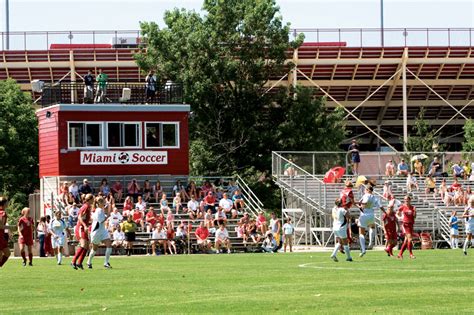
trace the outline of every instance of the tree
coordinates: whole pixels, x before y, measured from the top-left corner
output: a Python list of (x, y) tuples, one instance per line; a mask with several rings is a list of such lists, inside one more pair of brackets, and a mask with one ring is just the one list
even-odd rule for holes
[(14, 212), (13, 217), (21, 206), (25, 206), (28, 201), (27, 195), (32, 192), (38, 183), (38, 140), (37, 123), (34, 111), (31, 102), (31, 97), (22, 91), (13, 79), (9, 79), (4, 81), (0, 81), (0, 192), (8, 197), (12, 200), (11, 205), (9, 210)]
[(437, 145), (439, 151), (444, 150), (444, 146), (439, 144), (439, 136), (435, 135), (435, 130), (431, 129), (431, 128), (424, 119), (425, 110), (422, 108), (419, 113), (415, 121), (415, 125), (412, 127), (412, 131), (408, 138), (406, 146), (408, 152), (429, 152), (433, 151), (433, 145)]
[(471, 159), (472, 152), (474, 152), (474, 121), (471, 119), (467, 119), (463, 128), (465, 141), (463, 143), (463, 153), (464, 151), (463, 157), (466, 159)]

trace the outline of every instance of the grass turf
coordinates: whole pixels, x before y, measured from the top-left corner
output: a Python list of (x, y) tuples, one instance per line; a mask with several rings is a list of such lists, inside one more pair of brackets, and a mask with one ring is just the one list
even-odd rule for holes
[(0, 313), (5, 314), (45, 313), (49, 314), (64, 313), (133, 313), (137, 314), (156, 313), (330, 313), (338, 314), (349, 313), (471, 313), (474, 305), (472, 294), (474, 250), (465, 258), (460, 250), (438, 250), (434, 251), (416, 251), (417, 259), (400, 261), (388, 257), (382, 252), (371, 251), (362, 259), (358, 258), (358, 252), (353, 252), (354, 262), (350, 263), (343, 260), (344, 255), (339, 254), (340, 262), (336, 263), (329, 260), (329, 253), (259, 254), (237, 254), (143, 257), (111, 257), (112, 270), (105, 270), (102, 266), (104, 257), (95, 257), (93, 270), (75, 271), (68, 265), (69, 259), (61, 266), (55, 265), (54, 259), (35, 259), (33, 267), (22, 267), (20, 260), (11, 260), (0, 271), (1, 292)]

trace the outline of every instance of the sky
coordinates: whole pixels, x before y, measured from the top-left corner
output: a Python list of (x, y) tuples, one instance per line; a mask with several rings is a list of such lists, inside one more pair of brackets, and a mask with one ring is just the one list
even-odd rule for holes
[[(203, 0), (94, 0), (10, 0), (10, 31), (59, 31), (82, 30), (139, 30), (139, 21), (154, 21), (163, 26), (163, 15), (165, 11), (177, 7), (200, 11)], [(291, 23), (292, 28), (380, 28), (380, 0), (276, 0), (285, 21)], [(384, 20), (385, 28), (465, 28), (474, 27), (474, 0), (384, 0)], [(1, 11), (0, 20), (0, 30), (5, 31), (5, 0), (0, 0)], [(24, 40), (18, 36), (12, 39), (12, 45), (24, 45)], [(48, 42), (61, 42), (65, 36), (59, 34), (55, 39), (54, 34)], [(331, 34), (328, 38), (319, 38), (320, 41), (326, 40), (331, 41), (335, 34)], [(78, 34), (74, 40), (87, 41)], [(315, 40), (314, 34), (308, 33), (308, 39)], [(37, 42), (38, 38), (27, 39), (29, 43)], [(414, 40), (418, 37), (410, 34), (407, 38)], [(110, 34), (98, 41), (105, 41), (105, 37), (110, 38)], [(397, 40), (402, 35), (398, 31)]]

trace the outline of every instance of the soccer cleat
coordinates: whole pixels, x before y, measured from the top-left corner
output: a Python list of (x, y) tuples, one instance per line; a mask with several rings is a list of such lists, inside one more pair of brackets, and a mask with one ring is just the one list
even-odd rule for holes
[(364, 251), (360, 253), (359, 256), (361, 258), (365, 256), (366, 252), (367, 251)]
[(354, 260), (351, 258), (347, 258), (346, 261), (351, 262)]
[(84, 269), (82, 264), (78, 264), (76, 265), (77, 267), (78, 268), (82, 270), (84, 270)]
[(58, 262), (57, 265), (61, 265), (61, 262)]
[(464, 255), (468, 256), (467, 255), (467, 251), (463, 251)]
[(76, 270), (78, 269), (75, 263), (71, 263), (71, 267)]
[(104, 264), (104, 268), (108, 269), (112, 269), (111, 265), (109, 263), (105, 263), (107, 264)]
[(403, 256), (402, 255), (398, 255), (397, 258), (401, 260), (403, 260)]
[(336, 256), (330, 256), (330, 257), (334, 262), (338, 262), (338, 260)]
[(231, 254), (231, 250), (229, 248), (227, 251), (228, 254)]
[(384, 251), (388, 254), (386, 255), (390, 257), (391, 256), (390, 252), (388, 248), (384, 248)]
[(93, 269), (93, 268), (92, 264), (87, 263), (88, 270), (89, 269)]
[(28, 266), (29, 264), (29, 266), (33, 266), (32, 262), (29, 262)]
[(23, 261), (22, 266), (25, 267), (26, 267), (26, 261)]
[(416, 257), (412, 254), (410, 254), (410, 259), (416, 259)]

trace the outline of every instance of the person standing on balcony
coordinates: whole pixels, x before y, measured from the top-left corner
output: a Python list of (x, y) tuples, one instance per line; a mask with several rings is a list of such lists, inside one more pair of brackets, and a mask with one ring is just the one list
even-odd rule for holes
[(97, 77), (97, 89), (95, 99), (95, 103), (101, 103), (105, 102), (106, 98), (107, 87), (108, 81), (108, 75), (103, 72), (102, 69), (99, 69), (99, 74)]
[(148, 74), (145, 79), (146, 83), (145, 85), (146, 99), (146, 104), (151, 103), (153, 103), (155, 98), (157, 87), (157, 80), (153, 70), (151, 70)]
[(359, 173), (360, 155), (359, 150), (359, 146), (357, 143), (356, 139), (353, 139), (351, 144), (349, 146), (348, 152), (351, 153), (351, 160), (353, 173), (354, 175), (358, 175)]
[(92, 74), (92, 70), (88, 70), (87, 74), (85, 75), (83, 79), (84, 85), (84, 103), (92, 103), (94, 98), (94, 88), (95, 78)]

